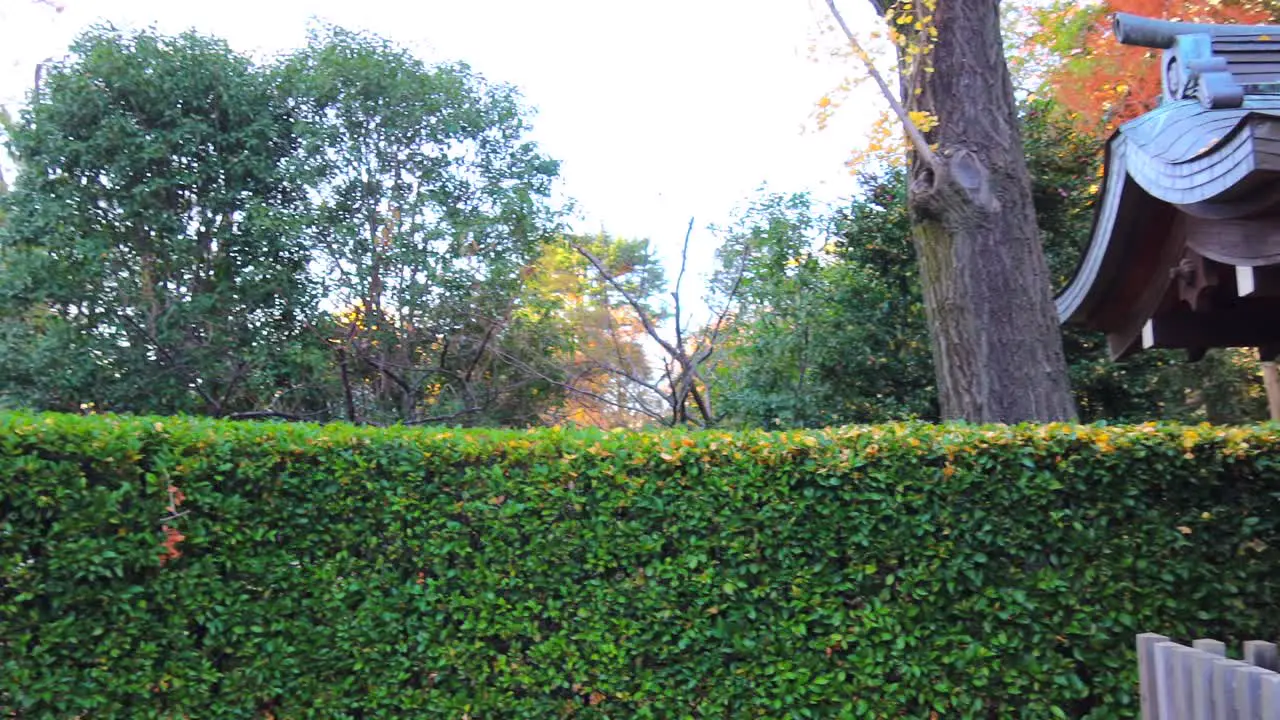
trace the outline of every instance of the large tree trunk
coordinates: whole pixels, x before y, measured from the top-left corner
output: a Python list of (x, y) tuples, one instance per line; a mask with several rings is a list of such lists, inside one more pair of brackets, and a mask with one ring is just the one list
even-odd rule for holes
[(927, 138), (938, 149), (931, 163), (915, 157), (909, 198), (943, 419), (979, 422), (1004, 422), (1068, 420), (1075, 416), (1047, 266), (1041, 248), (1010, 78), (1003, 54), (997, 0), (938, 0), (934, 21), (938, 34), (924, 67), (903, 75), (903, 100), (908, 109), (929, 112), (938, 122)]
[(1265, 390), (1268, 403), (1269, 419), (1273, 421), (1280, 421), (1280, 372), (1275, 361), (1265, 361), (1261, 363)]

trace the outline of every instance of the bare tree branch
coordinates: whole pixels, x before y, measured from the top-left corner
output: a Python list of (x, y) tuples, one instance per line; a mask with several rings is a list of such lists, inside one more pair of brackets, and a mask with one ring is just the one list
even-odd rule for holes
[(242, 359), (236, 362), (235, 368), (222, 393), (221, 398), (218, 402), (218, 407), (224, 407), (229, 400), (232, 392), (237, 385), (247, 377), (248, 363)]
[(465, 382), (470, 383), (472, 379), (472, 376), (487, 348), (493, 336), (495, 328), (500, 324), (496, 320), (492, 320), (488, 325), (480, 343), (463, 376)]
[[(837, 23), (844, 33), (851, 47), (900, 120), (909, 139), (921, 162), (931, 168), (937, 167), (937, 160), (928, 142), (919, 128), (912, 120), (908, 112), (877, 69), (868, 52), (864, 49), (836, 6), (835, 0), (826, 0), (826, 4)], [(873, 4), (882, 14), (885, 8), (874, 0)]]
[(646, 333), (664, 352), (662, 380), (666, 388), (647, 380), (623, 357), (617, 341), (618, 328), (610, 318), (609, 328), (619, 366), (615, 368), (595, 360), (601, 370), (618, 376), (637, 386), (649, 389), (669, 407), (670, 418), (662, 420), (665, 424), (678, 425), (693, 420), (688, 405), (692, 400), (703, 427), (710, 427), (715, 421), (710, 402), (698, 383), (706, 384), (699, 367), (710, 358), (723, 326), (733, 306), (745, 272), (745, 257), (741, 263), (723, 307), (716, 316), (709, 332), (696, 339), (693, 351), (689, 349), (690, 342), (682, 316), (681, 293), (684, 276), (687, 270), (688, 251), (694, 223), (691, 217), (682, 246), (680, 269), (671, 296), (674, 303), (675, 321), (675, 342), (669, 341), (661, 335), (653, 318), (646, 308), (605, 266), (603, 262), (585, 247), (570, 241), (570, 245), (589, 262), (609, 288), (617, 292), (636, 315)]
[(737, 270), (723, 305), (714, 322), (709, 337), (709, 343), (713, 348), (717, 342), (724, 323), (735, 303), (744, 278), (747, 264), (747, 255), (744, 251), (738, 265)]
[(684, 340), (682, 328), (680, 298), (681, 288), (687, 265), (687, 253), (691, 235), (694, 225), (694, 218), (691, 216), (684, 238), (682, 247), (680, 268), (674, 288), (671, 294), (674, 302), (674, 314), (676, 347), (684, 348)]
[(597, 368), (603, 372), (616, 375), (633, 383), (639, 385), (660, 395), (665, 395), (658, 385), (646, 380), (633, 368), (629, 370), (621, 367), (613, 366), (598, 362), (593, 362), (593, 367)]
[(412, 394), (413, 390), (407, 380), (402, 377), (390, 368), (390, 363), (374, 359), (370, 357), (361, 355), (360, 360), (371, 367), (376, 371), (381, 373), (390, 380), (406, 394)]
[(691, 394), (694, 400), (695, 404), (698, 408), (704, 419), (704, 427), (710, 426), (712, 416), (711, 409), (707, 401), (697, 388), (696, 384), (691, 384)]
[[(661, 423), (666, 424), (665, 416), (653, 410), (642, 402), (635, 405), (625, 404), (596, 392), (582, 387), (575, 382), (587, 374), (581, 372), (569, 382), (558, 380), (535, 368), (514, 355), (498, 350), (497, 352), (507, 361), (518, 367), (524, 372), (537, 376), (542, 380), (567, 391), (626, 411), (639, 412)], [(652, 387), (648, 382), (626, 373), (620, 369), (606, 366), (598, 366), (603, 370), (620, 374), (632, 381), (647, 387)]]
[(187, 382), (187, 386), (203, 399), (209, 406), (211, 415), (217, 416), (221, 414), (221, 404), (200, 386), (200, 378), (192, 376), (183, 369), (184, 363), (174, 356), (170, 349), (166, 347), (144, 326), (125, 313), (115, 313), (119, 318), (132, 327), (152, 346), (171, 371)]
[[(343, 346), (338, 346), (338, 374), (342, 381), (342, 399), (347, 408), (347, 423), (357, 423), (361, 420), (356, 414), (356, 400), (351, 391), (351, 373), (347, 367), (347, 348)], [(351, 328), (347, 328), (347, 345), (356, 338), (356, 323), (351, 323)]]
[(606, 268), (601, 260), (580, 244), (570, 241), (571, 247), (585, 257), (609, 286), (619, 293), (636, 313), (648, 335), (673, 357), (677, 357), (681, 354), (679, 350), (660, 335), (648, 312), (643, 306)]

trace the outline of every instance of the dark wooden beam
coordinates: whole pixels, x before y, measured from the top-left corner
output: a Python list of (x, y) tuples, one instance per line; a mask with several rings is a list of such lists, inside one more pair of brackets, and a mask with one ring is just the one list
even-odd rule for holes
[(1245, 219), (1235, 218), (1209, 219), (1185, 214), (1184, 224), (1187, 245), (1201, 255), (1218, 262), (1230, 265), (1264, 266), (1280, 263), (1280, 217), (1273, 214), (1262, 217)]
[(1251, 302), (1245, 302), (1203, 313), (1197, 313), (1183, 307), (1167, 311), (1152, 318), (1144, 325), (1141, 335), (1142, 349), (1157, 348), (1191, 349), (1223, 347), (1264, 347), (1280, 343), (1280, 302), (1268, 299), (1258, 299)]

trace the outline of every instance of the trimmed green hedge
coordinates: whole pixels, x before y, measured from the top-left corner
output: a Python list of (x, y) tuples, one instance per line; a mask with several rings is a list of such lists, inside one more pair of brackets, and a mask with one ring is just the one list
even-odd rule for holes
[(528, 432), (379, 429), (15, 414), (0, 416), (0, 718), (576, 718), (1133, 717), (1136, 705), (1133, 635), (1141, 630), (1233, 640), (1275, 637), (1280, 608), (1280, 429), (1187, 427), (993, 427), (887, 426), (790, 433), (608, 433), (551, 429)]

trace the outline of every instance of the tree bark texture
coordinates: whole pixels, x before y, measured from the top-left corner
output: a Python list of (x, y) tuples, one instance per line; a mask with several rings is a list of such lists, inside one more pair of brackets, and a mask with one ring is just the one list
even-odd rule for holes
[(943, 419), (978, 422), (1067, 421), (1075, 416), (1049, 274), (1040, 242), (1010, 76), (1003, 55), (997, 0), (938, 0), (934, 20), (938, 35), (924, 66), (903, 76), (903, 103), (909, 109), (929, 112), (938, 122), (926, 136), (937, 151), (932, 163), (914, 158), (909, 199)]
[(1261, 365), (1269, 412), (1269, 419), (1273, 421), (1280, 421), (1280, 371), (1275, 361), (1263, 361)]

